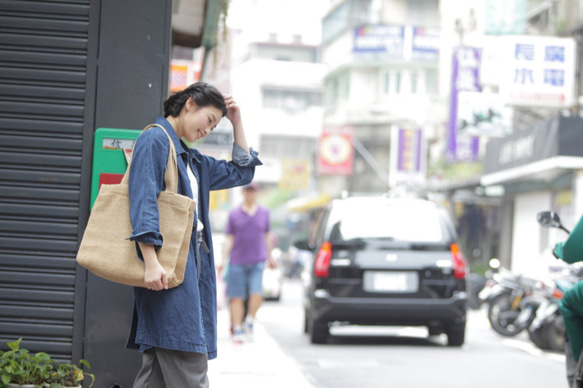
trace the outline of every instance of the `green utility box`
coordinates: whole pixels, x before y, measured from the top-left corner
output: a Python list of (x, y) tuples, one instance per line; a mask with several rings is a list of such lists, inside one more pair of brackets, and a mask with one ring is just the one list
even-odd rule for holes
[(94, 138), (94, 147), (90, 207), (92, 208), (98, 193), (101, 184), (115, 184), (120, 183), (127, 169), (127, 164), (123, 150), (133, 150), (134, 145), (137, 138), (142, 130), (117, 129), (107, 128), (98, 128), (95, 133)]

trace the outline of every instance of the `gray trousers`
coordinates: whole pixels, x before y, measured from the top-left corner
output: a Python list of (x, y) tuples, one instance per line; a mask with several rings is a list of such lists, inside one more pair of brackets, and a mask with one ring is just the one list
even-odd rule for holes
[(205, 354), (164, 349), (160, 348), (153, 348), (143, 352), (142, 366), (134, 382), (134, 388), (209, 388), (209, 383), (207, 374), (208, 364), (207, 354)]

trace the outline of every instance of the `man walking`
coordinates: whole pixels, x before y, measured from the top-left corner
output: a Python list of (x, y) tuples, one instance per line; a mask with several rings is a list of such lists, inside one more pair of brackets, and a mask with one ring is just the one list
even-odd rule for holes
[[(256, 203), (258, 191), (258, 186), (253, 183), (243, 187), (243, 194), (244, 200), (241, 206), (230, 212), (226, 230), (227, 235), (223, 247), (222, 256), (223, 260), (218, 273), (229, 260), (227, 280), (227, 296), (230, 301), (230, 310), (234, 342), (243, 342), (246, 333), (248, 339), (252, 339), (254, 320), (263, 300), (262, 287), (263, 270), (266, 261), (270, 267), (276, 265), (271, 256), (272, 243), (270, 233), (269, 210)], [(245, 302), (248, 297), (248, 304), (247, 315), (245, 318)]]

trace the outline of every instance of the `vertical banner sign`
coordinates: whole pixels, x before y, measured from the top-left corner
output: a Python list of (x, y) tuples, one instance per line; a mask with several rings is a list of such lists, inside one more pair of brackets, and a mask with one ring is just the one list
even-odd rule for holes
[(354, 28), (353, 43), (353, 52), (356, 58), (360, 60), (394, 60), (398, 61), (407, 60), (421, 61), (438, 61), (440, 42), (440, 29), (434, 28), (393, 25), (373, 25), (371, 26), (363, 26)]
[(413, 186), (424, 185), (426, 177), (426, 145), (422, 130), (418, 129), (406, 129), (395, 126), (391, 130), (391, 160), (389, 176), (389, 183), (391, 187), (402, 185)]
[(474, 161), (478, 160), (478, 156), (479, 146), (477, 137), (472, 137), (460, 136), (458, 133), (458, 122), (457, 117), (459, 92), (464, 91), (477, 92), (481, 91), (479, 72), (480, 68), (480, 55), (481, 53), (479, 48), (467, 47), (462, 46), (454, 49), (453, 57), (452, 80), (448, 134), (447, 149), (446, 155), (448, 161), (452, 162), (461, 161)]
[(353, 143), (352, 145), (353, 129), (351, 126), (343, 126), (339, 127), (325, 127), (320, 139), (318, 149), (318, 173), (321, 175), (338, 175), (347, 176), (352, 175), (353, 169)]

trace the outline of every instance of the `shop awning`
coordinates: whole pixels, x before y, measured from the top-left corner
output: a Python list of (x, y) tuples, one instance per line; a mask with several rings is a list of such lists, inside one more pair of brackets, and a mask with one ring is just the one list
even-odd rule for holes
[(484, 186), (524, 180), (551, 181), (568, 170), (583, 169), (583, 119), (578, 117), (562, 117), (558, 116), (549, 120), (543, 121), (529, 129), (516, 132), (504, 138), (492, 140), (487, 144), (484, 169), (484, 174), (479, 182)]

